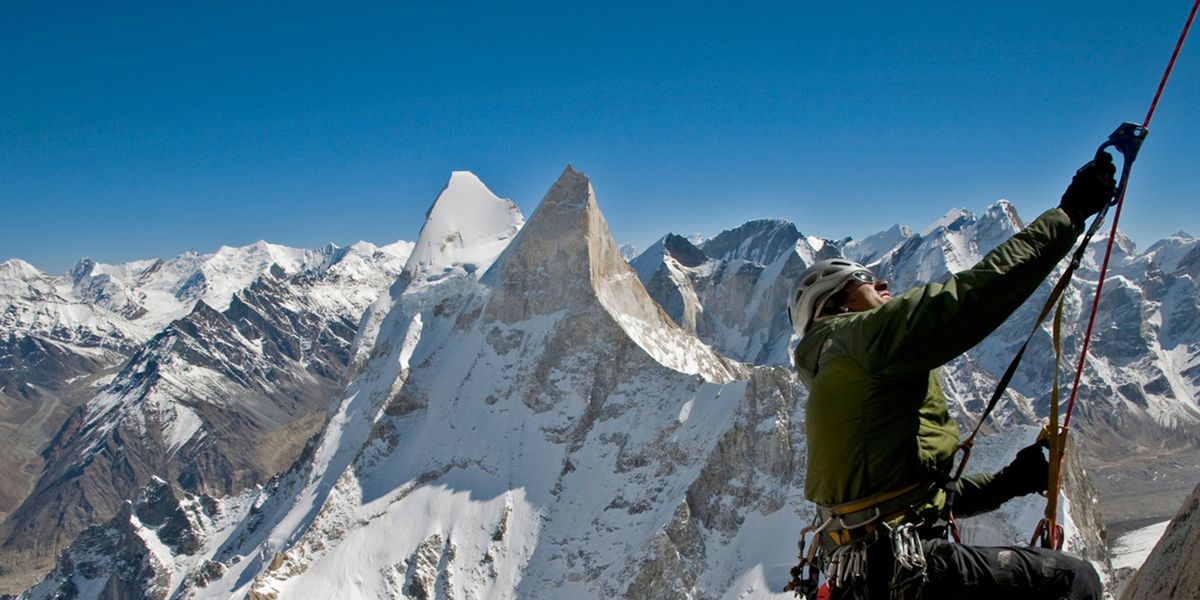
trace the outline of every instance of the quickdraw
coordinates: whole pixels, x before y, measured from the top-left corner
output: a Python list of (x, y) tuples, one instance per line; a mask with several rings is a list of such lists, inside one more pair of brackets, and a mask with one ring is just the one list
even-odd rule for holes
[(798, 543), (798, 564), (790, 570), (791, 581), (783, 588), (783, 592), (793, 592), (796, 597), (808, 600), (815, 599), (820, 583), (823, 562), (818, 555), (821, 533), (832, 523), (832, 519), (828, 519), (819, 524), (816, 520), (810, 525), (801, 530)]

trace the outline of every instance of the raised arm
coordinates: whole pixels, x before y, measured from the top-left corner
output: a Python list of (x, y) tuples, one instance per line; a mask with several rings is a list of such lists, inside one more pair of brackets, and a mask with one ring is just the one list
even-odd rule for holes
[(860, 328), (859, 334), (851, 337), (863, 346), (856, 349), (872, 372), (881, 375), (905, 375), (924, 372), (942, 365), (972, 348), (1003, 323), (1037, 288), (1069, 251), (1082, 230), (1084, 221), (1112, 197), (1114, 167), (1110, 155), (1102, 152), (1099, 158), (1079, 170), (1059, 207), (1048, 210), (1022, 230), (994, 249), (972, 268), (955, 274), (945, 281), (915, 288), (875, 309), (850, 316), (841, 326)]

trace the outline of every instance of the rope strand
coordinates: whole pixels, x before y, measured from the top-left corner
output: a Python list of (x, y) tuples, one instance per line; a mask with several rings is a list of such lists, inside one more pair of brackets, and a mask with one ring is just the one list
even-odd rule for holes
[[(1116, 201), (1115, 211), (1093, 302), (1077, 368), (1063, 423), (1064, 428), (1068, 426), (1074, 406), (1092, 335), (1100, 297), (1106, 276), (1110, 258), (1125, 197), (1125, 189), (1122, 189)], [(1148, 128), (1162, 93), (1168, 80), (1181, 48), (1188, 34), (1200, 4), (1200, 0), (1195, 0), (1152, 101), (1142, 126)]]
[(1182, 32), (1178, 40), (1163, 76), (1152, 101), (1145, 119), (1142, 124), (1142, 126), (1148, 128), (1160, 97), (1173, 68), (1174, 64), (1200, 5), (1200, 0), (1196, 0), (1186, 21)]

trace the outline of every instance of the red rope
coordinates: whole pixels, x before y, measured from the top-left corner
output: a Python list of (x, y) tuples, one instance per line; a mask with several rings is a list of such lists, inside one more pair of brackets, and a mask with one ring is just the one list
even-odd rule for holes
[(1194, 4), (1180, 36), (1162, 79), (1160, 82), (1145, 119), (1142, 123), (1143, 127), (1148, 127), (1162, 92), (1178, 55), (1199, 7), (1200, 7), (1200, 0), (1197, 0)]
[[(1108, 267), (1113, 245), (1117, 232), (1117, 228), (1123, 205), (1125, 194), (1123, 189), (1117, 200), (1113, 220), (1099, 277), (1090, 315), (1072, 388), (1065, 414), (1063, 425), (1063, 429), (1068, 428), (1078, 391), (1092, 335), (1099, 302)], [(1174, 64), (1200, 5), (1200, 0), (1196, 0), (1190, 12), (1156, 92), (1142, 126), (1148, 127), (1164, 88), (1172, 71)]]

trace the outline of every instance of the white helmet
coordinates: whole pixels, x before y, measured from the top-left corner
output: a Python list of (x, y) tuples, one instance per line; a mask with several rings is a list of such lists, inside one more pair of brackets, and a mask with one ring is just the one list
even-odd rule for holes
[(815, 263), (804, 271), (799, 278), (799, 282), (789, 304), (789, 318), (797, 335), (803, 336), (808, 326), (823, 309), (826, 302), (852, 279), (857, 279), (866, 283), (872, 282), (874, 278), (870, 271), (859, 263), (845, 259), (826, 259)]

